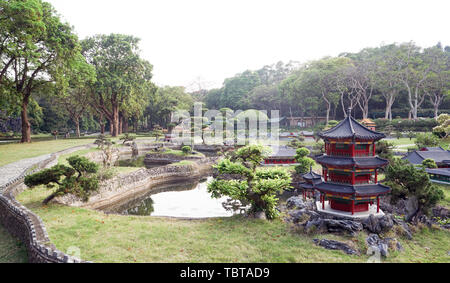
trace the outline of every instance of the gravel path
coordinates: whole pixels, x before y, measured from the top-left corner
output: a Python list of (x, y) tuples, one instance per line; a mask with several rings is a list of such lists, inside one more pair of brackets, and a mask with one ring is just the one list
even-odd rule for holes
[(36, 157), (22, 160), (12, 163), (6, 165), (2, 167), (0, 167), (0, 187), (6, 184), (10, 181), (14, 179), (25, 171), (34, 166), (34, 165), (51, 157), (51, 154), (48, 154)]
[[(49, 159), (52, 155), (56, 155), (56, 157), (60, 155), (66, 154), (86, 148), (90, 148), (96, 145), (88, 144), (67, 149), (56, 153), (52, 153), (43, 155), (36, 157), (25, 159), (12, 163), (6, 165), (0, 168), (0, 189), (4, 185), (13, 180), (40, 162)], [(57, 159), (46, 166), (47, 168), (57, 164), (58, 160)]]

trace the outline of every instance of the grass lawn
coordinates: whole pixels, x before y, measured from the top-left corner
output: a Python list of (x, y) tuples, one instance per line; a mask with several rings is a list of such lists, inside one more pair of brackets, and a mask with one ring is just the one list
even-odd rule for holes
[(441, 205), (446, 207), (450, 209), (450, 186), (444, 185), (437, 185), (443, 190), (445, 198), (445, 199), (440, 202)]
[(35, 142), (28, 144), (12, 143), (14, 144), (0, 144), (0, 166), (1, 166), (17, 161), (28, 158), (36, 157), (42, 155), (51, 153), (77, 146), (93, 143), (96, 139), (64, 139), (60, 140), (55, 140), (49, 141)]
[(0, 263), (27, 263), (28, 259), (25, 246), (18, 240), (13, 237), (0, 225)]
[[(95, 211), (52, 204), (48, 206), (42, 206), (41, 201), (50, 193), (45, 188), (38, 188), (32, 191), (26, 191), (18, 196), (18, 200), (34, 211), (43, 219), (52, 242), (62, 251), (74, 246), (80, 248), (82, 258), (96, 262), (366, 262), (369, 256), (349, 256), (340, 251), (331, 251), (313, 245), (312, 238), (324, 238), (345, 241), (364, 250), (365, 234), (353, 239), (347, 236), (331, 235), (306, 235), (295, 232), (288, 224), (278, 220), (272, 221), (252, 220), (239, 217), (210, 219), (206, 220), (183, 220), (147, 217), (108, 215)], [(450, 233), (446, 231), (425, 229), (416, 234), (413, 241), (400, 240), (406, 250), (401, 253), (394, 252), (386, 261), (399, 262), (450, 262), (447, 254), (450, 249)]]

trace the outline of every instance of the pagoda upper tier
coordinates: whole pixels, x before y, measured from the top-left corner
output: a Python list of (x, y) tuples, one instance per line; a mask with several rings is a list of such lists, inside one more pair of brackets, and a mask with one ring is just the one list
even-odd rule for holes
[(316, 161), (320, 164), (326, 167), (339, 168), (356, 168), (361, 169), (380, 168), (386, 166), (390, 161), (377, 157), (378, 156), (372, 157), (340, 157), (324, 155), (316, 156)]
[(351, 117), (350, 112), (346, 118), (342, 121), (336, 126), (331, 129), (321, 132), (319, 135), (322, 139), (327, 140), (343, 140), (352, 139), (353, 141), (357, 140), (366, 141), (377, 141), (386, 137), (383, 133), (379, 133), (369, 129), (359, 123)]

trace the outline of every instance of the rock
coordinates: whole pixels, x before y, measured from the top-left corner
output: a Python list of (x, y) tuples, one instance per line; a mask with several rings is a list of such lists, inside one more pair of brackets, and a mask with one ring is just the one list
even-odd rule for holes
[(260, 219), (265, 220), (267, 219), (266, 215), (264, 211), (260, 211), (253, 213), (252, 217), (253, 216), (256, 219)]
[(373, 233), (378, 234), (391, 230), (394, 225), (394, 223), (392, 215), (385, 215), (381, 217), (375, 217), (374, 215), (370, 215), (367, 219), (362, 222), (364, 228), (368, 230)]
[(433, 217), (439, 218), (441, 219), (445, 219), (450, 218), (450, 210), (442, 206), (436, 206), (436, 207), (432, 209), (432, 213)]
[(414, 239), (411, 231), (407, 223), (403, 221), (393, 218), (394, 222), (394, 224), (398, 226), (400, 230), (401, 234), (402, 234), (408, 238), (410, 240)]
[(406, 220), (408, 222), (415, 216), (419, 208), (419, 206), (418, 199), (414, 196), (411, 197), (410, 196), (406, 202), (405, 208)]
[(313, 239), (314, 243), (319, 246), (332, 250), (341, 250), (350, 255), (359, 255), (359, 252), (354, 249), (347, 244), (333, 240), (321, 239), (322, 240), (317, 239)]
[(361, 223), (355, 221), (347, 220), (342, 220), (324, 219), (323, 221), (329, 232), (348, 232), (353, 235), (357, 233), (358, 232), (363, 230), (363, 227)]
[(299, 223), (308, 220), (316, 219), (320, 217), (320, 216), (317, 212), (307, 209), (300, 209), (302, 210), (298, 210), (292, 211), (289, 213), (290, 219), (293, 223)]
[(307, 208), (307, 206), (303, 200), (302, 197), (298, 196), (292, 196), (294, 197), (289, 198), (286, 203), (286, 207), (289, 209), (302, 209)]
[(363, 230), (362, 224), (358, 222), (349, 220), (343, 220), (325, 219), (317, 218), (319, 219), (314, 219), (307, 222), (305, 226), (305, 232), (310, 233), (314, 228), (320, 232), (324, 232), (337, 233), (347, 232), (354, 236), (358, 232)]
[(373, 253), (376, 257), (377, 255), (386, 257), (389, 256), (389, 250), (396, 251), (403, 251), (404, 249), (400, 242), (395, 238), (388, 238), (382, 239), (376, 234), (371, 234), (366, 238), (366, 242), (368, 247), (367, 251), (367, 255), (373, 255)]
[(371, 234), (366, 238), (366, 242), (368, 246), (367, 253), (367, 255), (373, 255), (371, 254), (380, 255), (386, 257), (389, 255), (389, 248), (388, 244), (384, 241), (380, 239), (380, 237), (376, 234)]

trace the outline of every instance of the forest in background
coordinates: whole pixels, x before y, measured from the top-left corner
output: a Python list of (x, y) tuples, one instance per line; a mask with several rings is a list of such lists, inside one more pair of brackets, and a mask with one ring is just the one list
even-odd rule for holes
[(78, 137), (84, 132), (110, 132), (114, 137), (126, 132), (151, 131), (156, 125), (169, 126), (171, 112), (179, 109), (192, 110), (193, 102), (202, 102), (205, 109), (217, 109), (230, 108), (234, 110), (280, 110), (281, 117), (324, 117), (328, 120), (339, 120), (345, 117), (348, 108), (352, 108), (355, 117), (392, 120), (401, 119), (418, 120), (422, 117), (435, 118), (440, 114), (450, 112), (449, 92), (450, 58), (450, 47), (438, 43), (434, 46), (425, 48), (418, 46), (412, 42), (392, 44), (366, 48), (357, 53), (343, 53), (336, 57), (328, 57), (308, 62), (280, 62), (254, 70), (246, 70), (230, 78), (225, 79), (221, 88), (208, 90), (200, 88), (190, 94), (183, 86), (156, 86), (152, 81), (153, 65), (140, 56), (139, 39), (134, 36), (121, 34), (95, 35), (80, 41), (70, 25), (61, 21), (60, 17), (49, 3), (39, 0), (0, 0), (0, 132), (7, 136), (22, 135), (22, 142), (30, 142), (32, 133), (72, 132)]

